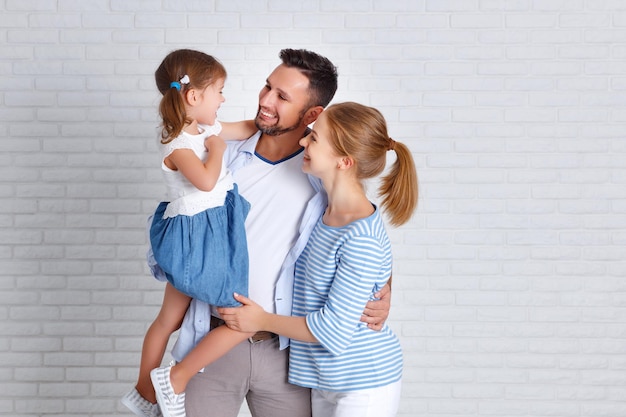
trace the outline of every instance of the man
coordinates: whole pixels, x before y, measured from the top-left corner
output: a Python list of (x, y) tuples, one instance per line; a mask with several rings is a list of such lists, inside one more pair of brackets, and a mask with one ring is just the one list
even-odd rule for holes
[[(280, 52), (281, 63), (269, 76), (259, 95), (259, 107), (255, 122), (260, 131), (248, 140), (230, 143), (226, 158), (240, 192), (251, 204), (246, 226), (250, 262), (249, 281), (249, 296), (267, 310), (286, 315), (291, 314), (295, 261), (304, 247), (312, 228), (326, 206), (326, 197), (318, 181), (311, 179), (301, 171), (303, 151), (298, 141), (307, 134), (309, 124), (313, 123), (332, 99), (337, 87), (337, 69), (328, 59), (309, 51), (285, 49)], [(287, 383), (288, 363), (288, 339), (261, 331), (249, 340), (240, 344), (194, 377), (186, 389), (186, 412), (188, 417), (236, 417), (245, 397), (254, 417), (311, 417), (310, 390)], [(176, 360), (181, 360), (198, 341), (212, 328), (222, 324), (208, 305), (193, 299), (180, 332), (179, 338), (172, 353)], [(389, 310), (387, 287), (382, 295), (385, 300), (368, 303), (363, 320), (376, 330), (386, 318)]]

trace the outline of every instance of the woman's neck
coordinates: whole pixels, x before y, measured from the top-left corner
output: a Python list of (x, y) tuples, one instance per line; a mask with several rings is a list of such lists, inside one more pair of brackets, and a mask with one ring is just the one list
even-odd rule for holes
[(324, 224), (335, 227), (341, 227), (360, 219), (368, 217), (374, 212), (374, 208), (368, 199), (362, 186), (358, 183), (351, 182), (350, 184), (335, 184), (325, 188), (328, 194), (328, 206), (324, 214), (323, 219)]

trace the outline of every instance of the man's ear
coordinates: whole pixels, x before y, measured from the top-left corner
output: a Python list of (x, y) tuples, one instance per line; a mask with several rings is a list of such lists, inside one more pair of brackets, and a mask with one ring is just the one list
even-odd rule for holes
[(312, 107), (307, 110), (304, 116), (304, 120), (303, 120), (305, 125), (308, 125), (314, 122), (319, 116), (323, 111), (325, 109), (321, 106), (314, 106), (316, 107)]

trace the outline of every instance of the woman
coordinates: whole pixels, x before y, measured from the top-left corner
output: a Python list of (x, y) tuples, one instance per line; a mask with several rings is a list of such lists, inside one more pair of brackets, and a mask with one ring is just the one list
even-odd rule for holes
[(409, 220), (417, 204), (417, 178), (413, 160), (407, 147), (389, 137), (385, 121), (379, 110), (355, 103), (334, 104), (320, 115), (311, 133), (300, 142), (304, 149), (303, 171), (320, 179), (328, 196), (328, 204), (297, 263), (292, 317), (268, 313), (246, 297), (236, 294), (235, 299), (242, 303), (242, 308), (219, 308), (221, 316), (232, 329), (246, 332), (267, 331), (291, 337), (289, 383), (312, 388), (313, 417), (344, 416), (394, 416), (397, 412), (400, 396), (402, 368), (402, 353), (398, 339), (387, 325), (378, 333), (359, 321), (365, 305), (390, 278), (392, 261), (391, 248), (379, 208), (369, 201), (362, 181), (379, 175), (385, 167), (387, 150), (395, 151), (397, 158), (389, 173), (384, 177), (379, 191), (391, 224), (400, 226)]

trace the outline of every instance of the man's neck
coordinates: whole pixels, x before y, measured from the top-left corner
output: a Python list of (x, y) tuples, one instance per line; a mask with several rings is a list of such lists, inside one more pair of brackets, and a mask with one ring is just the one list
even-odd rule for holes
[(301, 146), (299, 143), (300, 139), (305, 136), (306, 130), (302, 130), (298, 129), (278, 136), (271, 136), (264, 134), (261, 135), (255, 149), (258, 155), (269, 161), (275, 162), (284, 159), (300, 150)]

